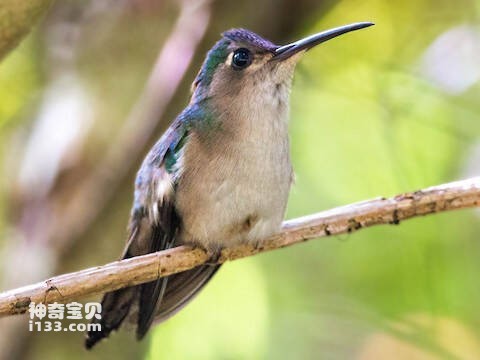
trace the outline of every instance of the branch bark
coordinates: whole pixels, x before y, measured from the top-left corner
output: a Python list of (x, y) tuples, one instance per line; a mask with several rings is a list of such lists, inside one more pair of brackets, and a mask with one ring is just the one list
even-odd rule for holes
[[(383, 224), (398, 224), (404, 220), (423, 215), (465, 208), (478, 207), (480, 203), (480, 176), (470, 179), (441, 185), (414, 192), (401, 194), (391, 198), (380, 198), (345, 206), (284, 222), (280, 233), (261, 242), (261, 246), (243, 245), (223, 250), (218, 263), (249, 256), (259, 253), (284, 247), (315, 238), (353, 232), (371, 226)], [(203, 249), (181, 246), (172, 249), (137, 257), (54, 277), (39, 283), (0, 293), (0, 316), (24, 313), (31, 302), (40, 303), (67, 302), (91, 295), (110, 291), (151, 281), (161, 277), (184, 271), (205, 263), (210, 257)]]

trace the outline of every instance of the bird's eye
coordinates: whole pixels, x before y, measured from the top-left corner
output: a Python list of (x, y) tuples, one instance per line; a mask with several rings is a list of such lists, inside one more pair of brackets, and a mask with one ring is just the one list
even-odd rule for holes
[(233, 68), (238, 70), (243, 69), (249, 66), (252, 62), (252, 55), (250, 51), (245, 48), (241, 48), (234, 51), (232, 59), (232, 66)]

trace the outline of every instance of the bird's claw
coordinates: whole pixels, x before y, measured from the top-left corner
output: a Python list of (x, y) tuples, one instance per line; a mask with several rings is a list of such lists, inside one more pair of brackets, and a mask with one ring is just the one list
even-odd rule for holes
[(264, 250), (263, 242), (261, 240), (257, 240), (252, 243), (253, 248), (258, 252), (260, 252)]
[(207, 255), (209, 255), (209, 257), (207, 261), (206, 260), (205, 265), (213, 266), (217, 266), (222, 252), (222, 248), (217, 248), (213, 249), (207, 249)]

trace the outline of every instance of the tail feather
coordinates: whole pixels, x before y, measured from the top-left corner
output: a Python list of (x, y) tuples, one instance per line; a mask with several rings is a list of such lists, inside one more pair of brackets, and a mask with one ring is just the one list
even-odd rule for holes
[(155, 281), (147, 283), (141, 286), (141, 293), (139, 303), (139, 310), (136, 334), (138, 340), (142, 339), (148, 331), (154, 319), (156, 313), (162, 301), (169, 279), (168, 277), (160, 279), (162, 281)]
[[(93, 323), (97, 323), (101, 325), (101, 331), (96, 331), (90, 330), (85, 341), (85, 345), (87, 349), (92, 348), (98, 341), (109, 336), (112, 331), (117, 330), (130, 312), (132, 305), (138, 301), (138, 294), (140, 291), (140, 304), (142, 300), (147, 304), (151, 304), (153, 299), (152, 296), (159, 296), (156, 302), (155, 316), (150, 316), (152, 309), (148, 308), (146, 313), (142, 316), (142, 308), (140, 305), (137, 324), (137, 340), (142, 339), (148, 331), (152, 323), (158, 324), (165, 321), (182, 309), (197, 295), (219, 269), (221, 265), (203, 265), (189, 270), (163, 278), (164, 282), (155, 281), (138, 286), (131, 287), (118, 290), (106, 294), (102, 301), (102, 316), (100, 320), (94, 319)], [(147, 315), (150, 320), (148, 322), (144, 321)]]
[[(145, 335), (150, 327), (161, 304), (169, 279), (169, 277), (165, 277), (141, 285), (140, 287), (139, 310), (137, 322), (137, 330), (136, 332), (137, 340), (141, 340)], [(168, 216), (164, 216), (164, 218), (168, 218), (169, 222), (165, 227), (171, 231), (164, 231), (158, 226), (154, 227), (152, 238), (157, 240), (151, 242), (150, 252), (171, 248), (173, 244), (175, 230), (171, 230), (177, 228), (177, 225), (172, 226), (172, 222), (178, 223), (178, 218), (173, 213)]]
[(89, 330), (85, 342), (85, 347), (90, 350), (96, 343), (102, 339), (107, 337), (112, 331), (117, 330), (129, 312), (132, 305), (136, 297), (136, 287), (130, 287), (128, 288), (120, 289), (106, 294), (102, 301), (102, 315), (101, 319), (94, 318), (92, 323), (101, 325), (100, 331)]
[(180, 273), (169, 276), (168, 284), (161, 304), (155, 318), (155, 323), (157, 324), (165, 321), (179, 311), (196, 297), (196, 296), (218, 270), (221, 265), (203, 265), (193, 269)]

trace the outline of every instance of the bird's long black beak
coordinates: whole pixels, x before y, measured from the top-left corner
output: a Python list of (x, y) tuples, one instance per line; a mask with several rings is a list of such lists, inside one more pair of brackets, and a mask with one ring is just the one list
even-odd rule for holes
[(277, 48), (273, 57), (272, 60), (284, 60), (290, 57), (299, 52), (307, 50), (321, 43), (325, 42), (338, 36), (349, 32), (365, 28), (374, 25), (373, 23), (369, 22), (359, 22), (335, 28), (318, 33), (307, 37), (297, 41)]

